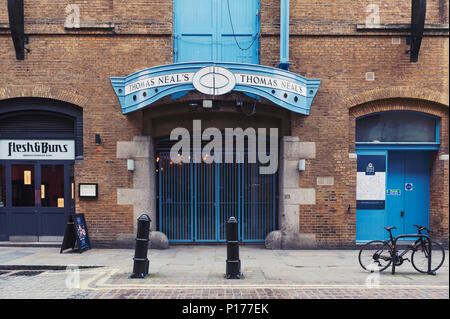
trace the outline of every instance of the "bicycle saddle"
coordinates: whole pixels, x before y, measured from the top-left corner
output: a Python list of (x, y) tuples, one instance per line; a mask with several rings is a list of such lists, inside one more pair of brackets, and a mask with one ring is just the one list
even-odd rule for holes
[(389, 231), (393, 229), (396, 229), (396, 227), (384, 227), (385, 230)]

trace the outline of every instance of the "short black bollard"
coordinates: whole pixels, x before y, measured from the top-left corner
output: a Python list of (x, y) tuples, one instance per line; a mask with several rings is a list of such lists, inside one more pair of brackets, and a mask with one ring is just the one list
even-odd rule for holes
[(226, 279), (241, 279), (242, 275), (241, 274), (241, 263), (239, 257), (239, 251), (238, 228), (238, 221), (234, 217), (230, 217), (227, 222), (226, 226), (227, 246), (226, 274)]
[(143, 213), (138, 219), (138, 224), (136, 240), (135, 254), (133, 259), (134, 261), (133, 272), (129, 278), (144, 278), (148, 275), (149, 263), (147, 256), (149, 240), (149, 236), (150, 224), (151, 220), (149, 216)]

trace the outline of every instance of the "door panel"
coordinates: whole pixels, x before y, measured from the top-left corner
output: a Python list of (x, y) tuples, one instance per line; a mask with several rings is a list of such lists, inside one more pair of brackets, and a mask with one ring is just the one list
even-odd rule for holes
[(39, 165), (41, 173), (40, 190), (41, 206), (39, 210), (40, 236), (60, 236), (64, 235), (65, 225), (67, 221), (67, 213), (69, 203), (68, 202), (67, 190), (68, 178), (65, 165), (61, 164), (55, 164), (51, 165)]
[(241, 222), (243, 240), (250, 241), (259, 241), (267, 236), (269, 232), (275, 229), (275, 190), (276, 186), (275, 181), (275, 175), (269, 175), (259, 174), (260, 165), (257, 163), (244, 165), (242, 174), (243, 182), (243, 197), (242, 195), (243, 206)]
[[(404, 204), (405, 214), (404, 218), (405, 226), (405, 233), (417, 233), (417, 228), (413, 226), (413, 224), (424, 225), (422, 226), (429, 227), (429, 207), (430, 185), (430, 173), (429, 152), (413, 152), (405, 154), (405, 173), (404, 194)], [(411, 187), (406, 187), (407, 183), (411, 185)]]
[(178, 54), (181, 61), (210, 61), (214, 60), (214, 53), (212, 43), (213, 43), (213, 39), (211, 35), (202, 34), (198, 35), (182, 35), (180, 41), (181, 42), (178, 50)]
[(383, 227), (385, 223), (386, 197), (385, 193), (386, 185), (386, 162), (387, 152), (383, 150), (377, 151), (362, 150), (358, 151), (357, 166), (357, 195), (356, 238), (357, 241), (368, 241), (376, 239), (382, 239), (386, 236)]
[(203, 162), (195, 165), (196, 181), (195, 179), (196, 191), (196, 200), (194, 205), (196, 205), (196, 224), (195, 239), (198, 241), (216, 241), (217, 230), (216, 227), (218, 221), (216, 207), (217, 203), (216, 198), (216, 180), (219, 176), (216, 176), (216, 164), (207, 164)]
[[(232, 216), (238, 218), (241, 214), (241, 184), (243, 164), (238, 164), (224, 163), (219, 166), (220, 172), (219, 190), (220, 202), (220, 214), (219, 218), (220, 222), (219, 229), (219, 241), (226, 241), (226, 221)], [(239, 237), (241, 232), (239, 228)]]
[[(402, 212), (404, 212), (404, 154), (401, 152), (389, 152), (388, 161), (388, 166), (387, 189), (388, 191), (386, 196), (387, 202), (387, 211), (386, 226), (393, 226), (397, 228), (391, 232), (395, 236), (405, 233), (405, 228), (404, 217), (402, 217)], [(384, 237), (388, 238), (388, 233), (385, 231)]]
[(11, 197), (10, 232), (10, 236), (24, 236), (37, 235), (39, 231), (38, 214), (36, 199), (36, 192), (35, 185), (37, 185), (38, 172), (37, 171), (34, 164), (11, 164)]
[(6, 179), (7, 181), (6, 174), (6, 165), (2, 164), (0, 164), (0, 241), (4, 241), (8, 239), (7, 226), (7, 204), (8, 204), (6, 200), (7, 199), (6, 192)]
[[(220, 10), (218, 26), (218, 36), (221, 42), (219, 61), (226, 62), (251, 63), (255, 64), (259, 63), (258, 54), (258, 43), (257, 36), (259, 29), (259, 1), (254, 1), (231, 0), (227, 1), (220, 1), (219, 8)], [(231, 22), (230, 20), (231, 13)]]
[(392, 190), (392, 194), (387, 196), (387, 224), (398, 228), (393, 231), (393, 235), (417, 233), (417, 228), (412, 225), (415, 224), (422, 225), (428, 228), (429, 208), (429, 190), (430, 176), (429, 171), (430, 167), (429, 158), (429, 152), (421, 151), (389, 151), (389, 169), (387, 189)]
[[(174, 5), (174, 47), (175, 51), (174, 62), (207, 61), (236, 62), (247, 63), (259, 63), (258, 51), (259, 45), (258, 37), (259, 29), (259, 0), (231, 0), (227, 1), (221, 0), (175, 0)], [(231, 27), (230, 12), (233, 27)]]
[(48, 238), (56, 238), (63, 235), (69, 212), (75, 210), (74, 201), (74, 192), (71, 194), (71, 180), (73, 183), (73, 171), (70, 175), (69, 166), (74, 164), (54, 161), (21, 162), (5, 161), (0, 166), (0, 175), (4, 188), (0, 193), (3, 198), (0, 204), (0, 240), (26, 240), (37, 241), (39, 237)]
[[(412, 224), (417, 224), (428, 227), (429, 223), (430, 162), (429, 157), (431, 152), (423, 151), (394, 151), (388, 151), (387, 163), (386, 196), (386, 206), (384, 211), (357, 209), (357, 241), (365, 241), (377, 239), (386, 239), (390, 236), (383, 228), (383, 226), (393, 226), (397, 228), (391, 232), (395, 236), (402, 234), (413, 234), (417, 233), (417, 229)], [(358, 164), (360, 160), (360, 154), (374, 153), (378, 151), (358, 151)]]
[(171, 163), (170, 157), (170, 153), (160, 153), (158, 157), (158, 171), (159, 193), (158, 197), (159, 201), (159, 223), (161, 232), (165, 233), (170, 241), (193, 241), (193, 192), (192, 194), (193, 184), (191, 179), (192, 171), (192, 164), (185, 164), (179, 165)]

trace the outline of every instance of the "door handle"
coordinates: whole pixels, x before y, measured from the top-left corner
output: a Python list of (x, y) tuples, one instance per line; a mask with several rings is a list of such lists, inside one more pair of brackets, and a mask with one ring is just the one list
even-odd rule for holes
[(401, 217), (404, 217), (405, 212), (403, 211), (401, 211)]

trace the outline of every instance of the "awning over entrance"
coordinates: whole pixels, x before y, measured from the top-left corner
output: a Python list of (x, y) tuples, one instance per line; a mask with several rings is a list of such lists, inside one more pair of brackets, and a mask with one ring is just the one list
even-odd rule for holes
[(308, 79), (300, 75), (276, 68), (252, 64), (201, 62), (190, 62), (159, 66), (139, 71), (126, 77), (111, 77), (111, 83), (120, 101), (123, 115), (148, 106), (160, 99), (169, 95), (174, 99), (178, 98), (191, 91), (196, 90), (207, 95), (213, 96), (222, 95), (233, 91), (242, 92), (257, 98), (262, 97), (288, 110), (305, 115), (309, 115), (311, 105), (321, 82), (319, 79)]

